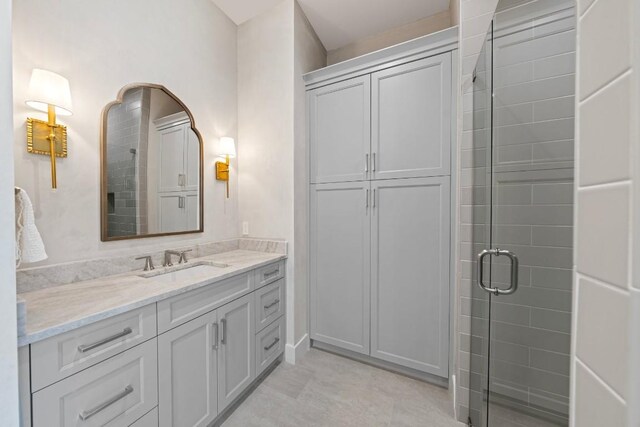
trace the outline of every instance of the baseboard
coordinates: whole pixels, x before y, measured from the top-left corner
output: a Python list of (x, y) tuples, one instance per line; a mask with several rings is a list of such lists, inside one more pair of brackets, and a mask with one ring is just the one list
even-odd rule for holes
[(295, 345), (289, 344), (285, 345), (285, 360), (287, 363), (294, 364), (310, 349), (310, 342), (309, 335), (305, 334)]
[(393, 372), (415, 379), (433, 384), (447, 389), (449, 386), (449, 379), (402, 366), (348, 350), (343, 349), (330, 344), (323, 343), (314, 339), (311, 345), (315, 348), (348, 358), (383, 369)]

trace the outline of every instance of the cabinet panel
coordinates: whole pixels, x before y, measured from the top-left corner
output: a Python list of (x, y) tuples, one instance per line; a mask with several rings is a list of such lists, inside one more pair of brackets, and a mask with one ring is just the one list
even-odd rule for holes
[(32, 385), (33, 391), (39, 390), (53, 383), (80, 371), (156, 336), (156, 308), (154, 303), (145, 307), (126, 313), (32, 344), (31, 349), (31, 359)]
[(154, 408), (153, 410), (146, 414), (141, 418), (131, 425), (131, 427), (158, 427), (159, 423), (158, 408)]
[(451, 53), (446, 53), (437, 56), (394, 67), (372, 74), (372, 166), (374, 179), (435, 176), (450, 174), (451, 102)]
[(256, 311), (256, 330), (259, 331), (268, 325), (273, 321), (284, 314), (285, 304), (285, 283), (284, 278), (274, 283), (259, 289), (254, 293), (255, 297)]
[[(159, 232), (166, 233), (188, 230), (185, 212), (185, 199), (181, 193), (165, 193), (158, 195), (159, 201)], [(192, 229), (196, 229), (197, 227), (191, 228)]]
[(118, 426), (129, 425), (156, 406), (157, 402), (157, 346), (155, 338), (41, 390), (33, 394), (33, 427), (72, 426)]
[(184, 170), (185, 177), (184, 186), (184, 190), (189, 191), (197, 191), (199, 187), (199, 182), (200, 174), (199, 176), (200, 160), (200, 143), (197, 136), (192, 129), (188, 125), (184, 125), (186, 134), (186, 147), (184, 156), (185, 162)]
[(255, 273), (256, 289), (258, 289), (268, 284), (276, 281), (284, 277), (285, 273), (285, 261), (279, 261), (279, 262), (267, 265), (256, 269)]
[(158, 336), (159, 378), (159, 398), (160, 426), (206, 426), (217, 417), (217, 348), (216, 330), (217, 326), (216, 312), (213, 311)]
[(275, 321), (258, 334), (256, 336), (257, 355), (256, 364), (256, 376), (258, 376), (282, 354), (284, 350), (285, 334), (285, 317), (281, 317)]
[(185, 195), (185, 206), (186, 222), (187, 230), (197, 230), (200, 226), (200, 222), (199, 218), (200, 214), (199, 203), (200, 199), (197, 193), (191, 193)]
[(311, 187), (310, 230), (310, 330), (312, 339), (364, 354), (369, 354), (369, 319), (370, 235), (370, 191), (368, 182), (352, 182), (354, 183), (322, 184)]
[(255, 328), (254, 295), (247, 295), (226, 305), (217, 310), (217, 316), (220, 327), (220, 334), (218, 376), (218, 405), (220, 413), (255, 380)]
[(184, 162), (185, 130), (185, 126), (179, 126), (166, 129), (161, 132), (159, 155), (160, 155), (159, 164), (159, 192), (174, 191), (180, 191), (182, 188), (181, 184), (182, 180), (181, 176), (184, 172)]
[(449, 177), (379, 181), (371, 184), (375, 200), (372, 217), (371, 356), (444, 377), (448, 376), (449, 308), (449, 265), (450, 211)]
[(370, 150), (370, 77), (367, 75), (313, 90), (308, 93), (310, 155), (310, 178), (312, 183), (320, 183), (363, 180), (368, 177), (366, 161)]
[(253, 276), (250, 272), (228, 278), (200, 289), (157, 302), (158, 329), (160, 333), (164, 332), (210, 311), (253, 290)]

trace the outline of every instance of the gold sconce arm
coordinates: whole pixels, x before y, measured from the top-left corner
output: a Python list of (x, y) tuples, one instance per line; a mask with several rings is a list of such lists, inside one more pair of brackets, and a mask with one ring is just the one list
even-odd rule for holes
[(216, 169), (216, 179), (220, 181), (226, 181), (226, 197), (229, 198), (229, 179), (230, 171), (229, 164), (230, 158), (227, 154), (225, 162), (219, 161), (215, 163)]

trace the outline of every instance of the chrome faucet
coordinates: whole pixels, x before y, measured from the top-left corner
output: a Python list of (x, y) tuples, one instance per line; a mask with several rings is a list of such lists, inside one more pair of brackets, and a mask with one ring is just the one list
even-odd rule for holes
[(172, 260), (172, 256), (174, 255), (179, 257), (179, 261), (178, 262), (179, 264), (188, 262), (187, 258), (186, 253), (191, 252), (191, 250), (179, 251), (170, 250), (166, 250), (164, 254), (164, 262), (163, 266), (166, 267), (171, 266), (173, 265)]
[(144, 271), (148, 271), (153, 270), (155, 269), (152, 258), (151, 256), (142, 256), (144, 257), (139, 257), (135, 259), (138, 260), (143, 260), (144, 258), (145, 262)]

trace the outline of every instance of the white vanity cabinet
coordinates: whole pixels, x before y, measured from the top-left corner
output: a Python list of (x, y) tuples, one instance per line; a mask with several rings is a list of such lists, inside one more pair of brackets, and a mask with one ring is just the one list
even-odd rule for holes
[(159, 384), (158, 393), (160, 426), (200, 426), (205, 427), (215, 419), (218, 414), (218, 372), (219, 324), (214, 310), (158, 336), (158, 369)]
[(310, 336), (313, 345), (365, 358), (424, 377), (424, 373), (444, 377), (448, 376), (449, 342), (449, 308), (451, 243), (451, 185), (452, 131), (456, 125), (456, 115), (452, 104), (456, 34), (453, 29), (441, 32), (313, 72), (305, 76), (308, 102), (310, 186), (309, 256), (310, 260)]
[(217, 317), (220, 328), (218, 372), (218, 402), (220, 410), (224, 409), (240, 395), (252, 382), (255, 378), (255, 326), (254, 295), (248, 295), (223, 306), (217, 310)]
[[(47, 339), (21, 348), (21, 401), (22, 425), (35, 427), (78, 426), (175, 426), (186, 427), (211, 425), (253, 386), (258, 377), (283, 355), (285, 335), (284, 299), (285, 293), (285, 261), (276, 261), (146, 306)], [(269, 306), (267, 310), (257, 310), (257, 302)]]

